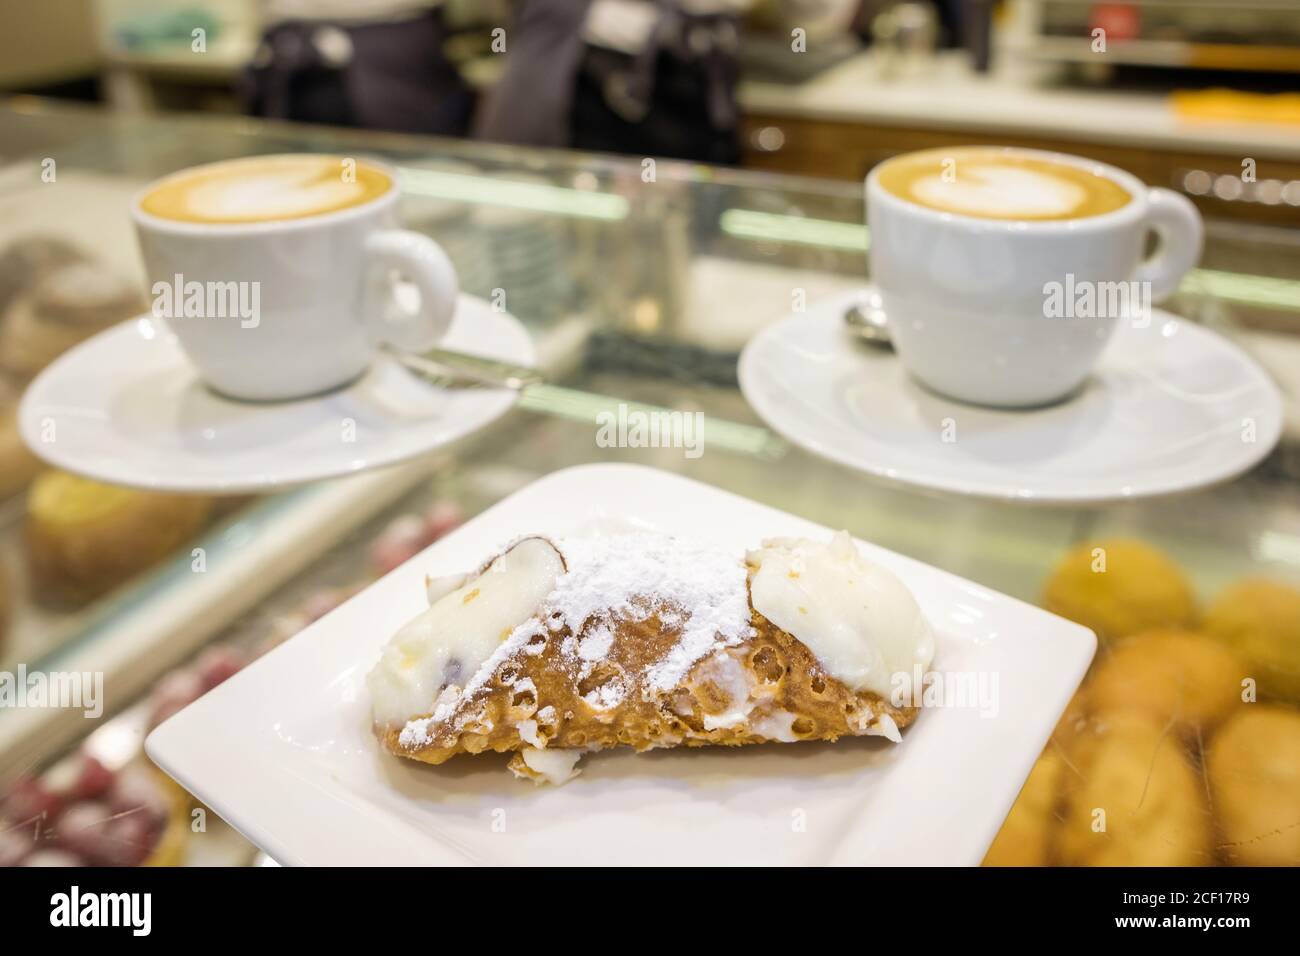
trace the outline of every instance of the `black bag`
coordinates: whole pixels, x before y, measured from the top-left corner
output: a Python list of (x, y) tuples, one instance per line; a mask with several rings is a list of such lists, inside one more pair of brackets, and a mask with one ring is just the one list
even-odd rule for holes
[(589, 45), (582, 38), (589, 0), (525, 0), (516, 15), (505, 75), (491, 95), (478, 122), (477, 135), (497, 141), (667, 157), (730, 165), (739, 161), (738, 109), (736, 101), (738, 25), (735, 16), (686, 14), (671, 0), (659, 0), (657, 21), (645, 48), (635, 55)]
[(474, 97), (442, 50), (447, 31), (440, 10), (430, 10), (411, 19), (390, 22), (342, 23), (323, 21), (283, 21), (266, 30), (253, 62), (244, 77), (241, 91), (247, 112), (255, 116), (343, 126), (442, 135), (462, 135), (467, 131)]
[(738, 31), (733, 17), (676, 15), (662, 18), (647, 50), (635, 56), (596, 47), (588, 47), (577, 78), (572, 115), (572, 145), (579, 149), (626, 152), (644, 156), (662, 156), (718, 164), (736, 164), (741, 159), (735, 89), (738, 77), (736, 50)]

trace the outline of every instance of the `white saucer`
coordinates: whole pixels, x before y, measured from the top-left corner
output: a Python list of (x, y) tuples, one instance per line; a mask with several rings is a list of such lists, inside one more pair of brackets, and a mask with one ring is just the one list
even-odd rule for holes
[(1280, 394), (1268, 375), (1239, 348), (1218, 335), (1155, 308), (1145, 329), (1122, 323), (1089, 380), (1078, 394), (1058, 405), (1028, 410), (997, 410), (959, 403), (930, 392), (906, 374), (895, 354), (855, 341), (843, 323), (844, 310), (861, 295), (860, 291), (828, 299), (764, 329), (743, 349), (738, 370), (742, 391), (758, 415), (790, 442), (834, 461), (899, 483), (976, 496), (1048, 503), (1099, 502), (1181, 492), (1221, 482), (1249, 469), (1267, 455), (1281, 436), (1283, 413)]
[[(515, 404), (517, 393), (503, 389), (441, 389), (420, 380), (394, 359), (380, 356), (360, 379), (341, 389), (312, 398), (280, 403), (244, 403), (221, 396), (202, 384), (163, 321), (145, 316), (119, 324), (64, 354), (33, 381), (20, 404), (19, 425), (24, 440), (41, 458), (58, 467), (115, 484), (183, 492), (248, 492), (347, 474), (412, 458), (472, 433), (505, 414)], [(532, 366), (535, 352), (528, 333), (517, 319), (476, 298), (462, 295), (443, 347)]]

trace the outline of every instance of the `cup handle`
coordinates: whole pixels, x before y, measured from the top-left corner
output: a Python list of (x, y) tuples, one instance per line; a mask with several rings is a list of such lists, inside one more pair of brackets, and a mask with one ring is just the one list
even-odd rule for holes
[[(367, 237), (364, 248), (367, 259), (367, 281), (364, 295), (363, 310), (373, 338), (403, 351), (418, 352), (433, 348), (449, 328), (454, 313), (459, 290), (455, 270), (443, 249), (432, 239), (421, 234), (405, 230), (382, 230)], [(409, 281), (419, 292), (418, 304), (399, 294), (398, 278)]]
[(1192, 202), (1172, 190), (1152, 187), (1147, 196), (1148, 206), (1145, 225), (1158, 235), (1159, 246), (1150, 258), (1139, 264), (1133, 279), (1150, 284), (1152, 301), (1157, 302), (1164, 300), (1176, 291), (1184, 275), (1194, 267), (1199, 260), (1203, 248), (1204, 229), (1200, 213)]

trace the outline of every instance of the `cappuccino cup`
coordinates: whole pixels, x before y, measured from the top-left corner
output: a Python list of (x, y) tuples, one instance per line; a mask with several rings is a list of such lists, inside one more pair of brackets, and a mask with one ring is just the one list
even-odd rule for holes
[(154, 316), (165, 321), (202, 379), (216, 391), (238, 399), (266, 401), (299, 398), (334, 389), (360, 376), (383, 345), (414, 352), (434, 347), (450, 325), (458, 293), (457, 276), (447, 256), (432, 238), (396, 228), (397, 182), (392, 170), (369, 159), (302, 154), (243, 158), (186, 169), (149, 185), (133, 199), (131, 211), (149, 282)]
[[(1111, 166), (1064, 154), (1016, 148), (964, 147), (903, 154), (876, 166), (866, 178), (870, 269), (899, 359), (912, 376), (937, 393), (974, 404), (1022, 408), (1059, 401), (1081, 387), (1119, 322), (1149, 323), (1150, 305), (1171, 295), (1200, 257), (1204, 228), (1195, 206), (1174, 191), (1148, 187), (1131, 174)], [(1145, 254), (1152, 233), (1158, 241), (1151, 256)]]

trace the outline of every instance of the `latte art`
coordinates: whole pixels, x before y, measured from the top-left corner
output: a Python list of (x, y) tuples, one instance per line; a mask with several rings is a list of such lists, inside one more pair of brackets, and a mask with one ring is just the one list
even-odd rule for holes
[(363, 204), (386, 194), (393, 186), (390, 176), (379, 168), (339, 156), (289, 155), (249, 158), (197, 167), (162, 181), (144, 196), (139, 206), (145, 213), (165, 219), (202, 223), (249, 223), (306, 218)]
[(1113, 180), (1083, 167), (1033, 156), (988, 149), (970, 148), (920, 152), (886, 163), (879, 172), (880, 184), (893, 195), (935, 210), (974, 217), (1010, 220), (1057, 220), (1098, 216), (1124, 207), (1131, 199), (1129, 192)]
[(976, 165), (971, 168), (963, 167), (960, 173), (950, 180), (945, 180), (941, 174), (925, 176), (912, 181), (909, 197), (930, 207), (947, 209), (969, 215), (1026, 218), (1067, 217), (1084, 204), (1087, 193), (1078, 185), (1032, 170), (996, 165)]

